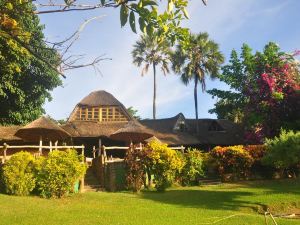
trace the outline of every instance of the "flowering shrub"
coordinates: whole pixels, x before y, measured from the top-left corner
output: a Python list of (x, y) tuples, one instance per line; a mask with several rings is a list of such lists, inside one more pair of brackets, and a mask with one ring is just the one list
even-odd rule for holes
[(34, 188), (36, 184), (36, 180), (34, 176), (34, 158), (30, 153), (26, 152), (18, 152), (12, 156), (10, 160), (5, 163), (2, 169), (2, 178), (4, 189), (7, 194), (16, 195), (20, 196), (29, 195)]
[(217, 165), (219, 174), (224, 178), (225, 174), (229, 173), (233, 173), (234, 176), (238, 178), (241, 177), (247, 177), (249, 173), (249, 169), (250, 169), (254, 161), (249, 152), (244, 149), (242, 145), (238, 145), (236, 146), (222, 147), (218, 146), (213, 149), (210, 153), (212, 157), (215, 161)]
[[(273, 52), (273, 58), (268, 60), (272, 61), (268, 64), (260, 65), (260, 68), (257, 72), (255, 82), (251, 81), (248, 85), (249, 88), (245, 90), (245, 94), (249, 97), (249, 102), (246, 108), (247, 119), (252, 126), (246, 136), (247, 139), (255, 143), (262, 143), (265, 137), (272, 137), (279, 133), (280, 127), (287, 126), (290, 121), (297, 121), (299, 109), (300, 88), (299, 75), (299, 64), (297, 64), (293, 57), (287, 54), (281, 54), (277, 52)], [(258, 59), (263, 56), (257, 56)], [(263, 61), (261, 58), (259, 62)]]
[(262, 159), (266, 152), (266, 146), (264, 145), (245, 145), (243, 148), (248, 152), (255, 162), (256, 161), (260, 161)]
[(197, 178), (204, 175), (203, 160), (202, 154), (199, 150), (195, 149), (188, 149), (186, 153), (183, 154), (184, 165), (180, 174), (180, 179), (182, 184), (185, 185), (190, 185), (193, 183), (195, 183)]
[(166, 144), (162, 144), (154, 141), (147, 145), (146, 151), (149, 151), (148, 160), (148, 165), (152, 174), (154, 175), (155, 187), (158, 191), (163, 191), (173, 183), (177, 173), (180, 172), (184, 165), (184, 163), (180, 156), (178, 152), (169, 148), (168, 148)]

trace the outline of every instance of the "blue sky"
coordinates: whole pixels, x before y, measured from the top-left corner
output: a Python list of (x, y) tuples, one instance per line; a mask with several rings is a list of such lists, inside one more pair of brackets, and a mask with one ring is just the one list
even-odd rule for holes
[[(140, 37), (133, 33), (128, 26), (121, 29), (119, 19), (119, 9), (101, 9), (87, 12), (74, 12), (58, 14), (40, 15), (41, 22), (46, 26), (45, 35), (49, 41), (56, 41), (61, 40), (73, 33), (83, 21), (92, 17), (104, 15), (102, 19), (89, 24), (82, 33), (79, 39), (71, 50), (71, 54), (85, 54), (85, 60), (88, 61), (95, 57), (104, 54), (113, 60), (100, 63), (101, 74), (96, 74), (92, 68), (86, 68), (70, 71), (66, 73), (67, 78), (63, 80), (63, 86), (55, 89), (52, 93), (53, 100), (45, 104), (46, 113), (56, 119), (67, 118), (74, 107), (83, 97), (96, 90), (105, 90), (111, 93), (127, 107), (132, 106), (139, 111), (142, 118), (152, 118), (153, 77), (151, 69), (145, 76), (141, 77), (141, 68), (135, 67), (132, 63), (131, 51), (133, 43)], [(255, 50), (261, 51), (264, 45), (270, 41), (278, 43), (284, 51), (293, 51), (300, 48), (300, 31), (299, 27), (300, 15), (300, 0), (208, 0), (208, 6), (204, 7), (199, 0), (191, 0), (189, 7), (190, 20), (185, 22), (184, 26), (188, 27), (195, 33), (207, 31), (214, 41), (220, 44), (220, 48), (228, 61), (232, 48), (239, 50), (243, 43), (247, 43)], [(172, 117), (181, 111), (188, 118), (194, 118), (193, 85), (185, 86), (180, 82), (179, 77), (171, 73), (166, 76), (159, 72), (158, 77), (157, 108), (157, 118)], [(216, 101), (210, 95), (203, 93), (199, 89), (199, 118), (214, 118), (217, 116), (207, 113)], [(216, 88), (227, 89), (226, 85), (219, 81), (213, 81), (207, 80), (207, 89)]]

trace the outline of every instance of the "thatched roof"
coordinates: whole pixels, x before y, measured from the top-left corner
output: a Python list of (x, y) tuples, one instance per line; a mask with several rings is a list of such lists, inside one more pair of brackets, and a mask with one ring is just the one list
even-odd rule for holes
[[(196, 134), (196, 125), (197, 123), (195, 119), (186, 119), (186, 124), (188, 131), (189, 132), (197, 136), (198, 139), (201, 144), (216, 145), (229, 145), (244, 144), (244, 133), (242, 127), (240, 125), (228, 120), (220, 119), (199, 119), (199, 134)], [(218, 131), (209, 130), (212, 125), (216, 126), (216, 125), (221, 129)]]
[(169, 145), (194, 145), (199, 144), (199, 140), (197, 138), (190, 134), (186, 132), (178, 132), (174, 131), (174, 127), (178, 119), (182, 114), (178, 114), (177, 116), (171, 118), (152, 120), (153, 119), (142, 120), (140, 121), (142, 125), (146, 126), (146, 127), (154, 132), (154, 136), (155, 136), (163, 142)]
[(110, 134), (110, 138), (117, 140), (126, 141), (141, 142), (148, 138), (152, 137), (154, 132), (148, 129), (135, 120), (131, 121), (130, 121), (122, 128), (121, 128), (115, 132), (111, 135)]
[(85, 121), (73, 121), (60, 126), (65, 130), (73, 137), (102, 137), (100, 136), (108, 137), (119, 129), (124, 127), (127, 123), (128, 122), (105, 122)]
[(98, 90), (100, 91), (96, 91), (92, 92), (87, 96), (82, 99), (78, 104), (78, 105), (85, 106), (117, 106), (121, 105), (123, 106), (121, 102), (120, 102), (111, 94), (103, 90)]
[(42, 116), (36, 120), (19, 129), (16, 133), (15, 135), (25, 140), (36, 141), (40, 139), (40, 137), (45, 140), (62, 140), (70, 136), (66, 131), (61, 128), (56, 124), (54, 122), (47, 118)]
[(103, 90), (98, 90), (100, 91), (96, 91), (92, 92), (81, 100), (75, 107), (70, 115), (68, 122), (69, 121), (74, 121), (74, 116), (77, 108), (80, 107), (103, 107), (115, 106), (119, 107), (128, 119), (128, 120), (132, 120), (132, 118), (130, 114), (128, 112), (125, 106), (120, 102), (111, 94)]
[(14, 133), (18, 132), (16, 131), (22, 127), (20, 126), (0, 126), (0, 142), (4, 142), (17, 141), (22, 141), (22, 139), (14, 135), (16, 134)]
[[(196, 119), (185, 119), (182, 113), (180, 113), (174, 117), (162, 119), (152, 120), (144, 120), (140, 121), (143, 125), (151, 129), (155, 132), (154, 135), (162, 141), (170, 145), (222, 145), (226, 145), (243, 144), (243, 132), (242, 127), (237, 124), (227, 120), (207, 119), (199, 119), (199, 134), (197, 134), (196, 129)], [(183, 117), (184, 118), (185, 124), (185, 131), (174, 130), (178, 120)], [(212, 123), (216, 123), (221, 129), (220, 131), (214, 131), (209, 129)]]

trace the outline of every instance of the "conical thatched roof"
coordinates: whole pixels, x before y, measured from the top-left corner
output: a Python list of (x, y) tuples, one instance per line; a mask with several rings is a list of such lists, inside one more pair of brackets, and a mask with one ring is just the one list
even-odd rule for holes
[(57, 125), (52, 121), (49, 119), (45, 117), (41, 117), (36, 120), (30, 123), (17, 131), (15, 135), (22, 138), (22, 139), (30, 141), (38, 141), (41, 136), (43, 140), (53, 140), (53, 141), (66, 139), (67, 138), (71, 136), (64, 130)]
[(137, 142), (141, 142), (153, 136), (153, 133), (148, 129), (135, 120), (128, 122), (124, 127), (118, 130), (111, 135), (110, 134), (110, 138), (117, 140)]
[(154, 141), (160, 143), (162, 143), (161, 140), (160, 141), (157, 137), (153, 136), (149, 138), (144, 140), (145, 143), (149, 143)]
[(95, 91), (90, 93), (89, 95), (85, 97), (80, 101), (78, 105), (85, 106), (123, 106), (113, 95), (105, 91), (101, 90), (97, 91)]

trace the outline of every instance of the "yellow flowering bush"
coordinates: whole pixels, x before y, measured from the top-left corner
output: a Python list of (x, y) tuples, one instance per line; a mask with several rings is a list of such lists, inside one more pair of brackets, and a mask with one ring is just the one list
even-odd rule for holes
[(177, 151), (170, 149), (166, 144), (164, 144), (155, 141), (148, 144), (146, 151), (149, 151), (148, 158), (148, 166), (151, 172), (154, 176), (155, 188), (159, 191), (163, 191), (173, 183), (175, 179), (177, 173), (181, 171), (184, 165), (184, 162)]

